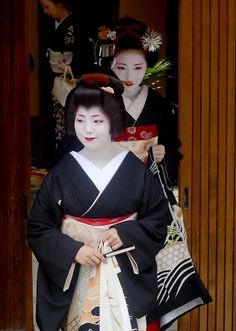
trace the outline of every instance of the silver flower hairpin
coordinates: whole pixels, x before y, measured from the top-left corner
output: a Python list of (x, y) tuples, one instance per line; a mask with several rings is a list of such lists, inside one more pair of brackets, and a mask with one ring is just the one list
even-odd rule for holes
[(146, 51), (152, 52), (155, 51), (160, 48), (160, 46), (162, 43), (162, 35), (159, 33), (153, 30), (149, 31), (151, 32), (147, 32), (141, 37), (141, 41), (144, 49)]

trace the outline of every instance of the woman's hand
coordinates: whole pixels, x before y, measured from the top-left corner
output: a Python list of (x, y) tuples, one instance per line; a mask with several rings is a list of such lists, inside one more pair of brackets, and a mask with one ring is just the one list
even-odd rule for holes
[(162, 145), (156, 145), (158, 144), (151, 146), (153, 154), (153, 155), (156, 163), (160, 163), (163, 159), (165, 155), (165, 147)]
[(96, 248), (92, 248), (86, 245), (83, 245), (79, 250), (76, 255), (75, 260), (78, 263), (85, 266), (95, 266), (100, 263), (100, 262), (105, 260), (105, 258), (100, 251), (99, 252)]
[(65, 61), (67, 60), (59, 60), (56, 65), (56, 67), (62, 71), (63, 73), (66, 67), (66, 62)]
[(123, 243), (120, 238), (116, 229), (115, 228), (111, 228), (111, 229), (106, 230), (101, 236), (100, 240), (103, 242), (107, 241), (109, 246), (113, 249), (111, 250), (116, 250), (123, 246)]

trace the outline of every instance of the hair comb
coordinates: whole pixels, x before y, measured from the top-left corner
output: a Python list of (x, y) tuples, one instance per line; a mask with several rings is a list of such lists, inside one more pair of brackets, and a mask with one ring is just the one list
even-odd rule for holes
[(100, 73), (90, 73), (88, 74), (83, 74), (82, 77), (83, 80), (86, 85), (96, 85), (109, 86), (110, 82), (110, 80), (108, 76)]

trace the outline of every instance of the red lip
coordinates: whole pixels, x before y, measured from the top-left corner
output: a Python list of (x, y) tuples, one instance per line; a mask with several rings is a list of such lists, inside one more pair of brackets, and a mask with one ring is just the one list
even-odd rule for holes
[(96, 138), (91, 138), (85, 137), (85, 140), (88, 142), (90, 142), (94, 140)]
[(127, 80), (123, 80), (122, 83), (127, 86), (132, 86), (134, 83), (131, 81)]

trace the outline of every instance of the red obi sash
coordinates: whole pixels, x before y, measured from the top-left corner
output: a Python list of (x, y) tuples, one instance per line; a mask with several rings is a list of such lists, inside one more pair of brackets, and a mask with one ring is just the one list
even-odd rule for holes
[(106, 225), (110, 225), (114, 224), (119, 223), (126, 220), (131, 216), (135, 214), (131, 214), (115, 218), (90, 218), (78, 217), (65, 214), (63, 218), (69, 218), (74, 220), (88, 225), (99, 226)]
[(121, 146), (122, 147), (127, 149), (132, 152), (145, 163), (147, 162), (148, 156), (148, 151), (150, 147), (151, 146), (156, 145), (158, 142), (158, 136), (157, 129), (156, 125), (146, 125), (148, 126), (127, 127), (123, 135), (116, 138), (115, 139), (115, 143)]

